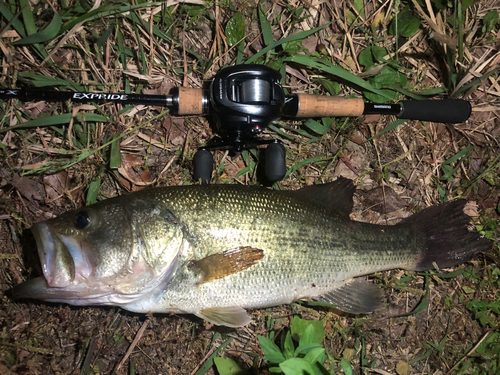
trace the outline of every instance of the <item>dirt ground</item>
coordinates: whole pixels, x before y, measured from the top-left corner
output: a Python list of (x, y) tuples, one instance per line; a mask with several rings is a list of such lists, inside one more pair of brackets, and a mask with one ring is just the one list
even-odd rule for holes
[[(282, 189), (296, 189), (319, 181), (328, 182), (341, 175), (356, 182), (354, 220), (390, 225), (430, 205), (460, 197), (469, 200), (466, 211), (471, 218), (471, 229), (480, 229), (492, 242), (492, 252), (476, 255), (470, 263), (442, 272), (456, 272), (456, 278), (393, 270), (368, 277), (385, 289), (388, 306), (368, 316), (352, 316), (327, 307), (310, 307), (305, 303), (250, 311), (253, 322), (240, 330), (213, 326), (191, 315), (135, 314), (113, 307), (77, 307), (33, 301), (15, 301), (8, 290), (41, 272), (31, 225), (96, 200), (151, 187), (192, 183), (192, 158), (198, 147), (215, 133), (206, 117), (174, 117), (161, 107), (76, 104), (2, 100), (0, 193), (0, 374), (218, 374), (212, 363), (214, 355), (235, 359), (249, 374), (269, 374), (257, 337), (272, 332), (278, 344), (294, 316), (323, 321), (326, 335), (323, 345), (331, 357), (325, 364), (335, 374), (349, 373), (339, 362), (346, 358), (354, 374), (479, 374), (500, 373), (499, 312), (493, 307), (474, 311), (470, 303), (492, 303), (500, 298), (498, 230), (500, 189), (500, 129), (498, 28), (482, 33), (484, 15), (500, 8), (499, 2), (487, 1), (472, 5), (465, 14), (463, 61), (462, 79), (440, 96), (456, 92), (472, 103), (473, 113), (467, 122), (453, 125), (411, 120), (369, 141), (395, 119), (388, 116), (370, 115), (358, 118), (339, 118), (325, 135), (312, 134), (302, 121), (281, 121), (264, 135), (281, 140), (287, 149), (287, 167), (299, 166), (278, 185)], [(236, 47), (228, 53), (223, 28), (238, 10), (246, 20), (246, 58), (252, 56), (267, 45), (260, 31), (257, 4), (249, 2), (219, 3), (205, 7), (192, 0), (186, 4), (125, 4), (109, 2), (86, 17), (76, 9), (93, 5), (26, 1), (7, 3), (17, 18), (9, 22), (2, 7), (1, 88), (37, 85), (49, 89), (69, 90), (79, 85), (91, 91), (120, 92), (127, 89), (148, 94), (162, 94), (176, 86), (202, 87), (223, 66), (235, 65)], [(369, 44), (387, 45), (394, 52), (395, 36), (386, 34), (394, 6), (365, 1), (365, 16), (344, 29), (339, 22), (301, 40), (307, 51), (325, 50), (335, 64), (369, 79), (357, 61), (360, 53)], [(446, 87), (451, 71), (442, 57), (454, 49), (435, 36), (458, 38), (449, 25), (425, 7), (412, 10), (423, 19), (420, 33), (399, 40), (398, 61), (410, 73), (411, 89), (400, 89), (401, 93)], [(265, 17), (272, 21), (274, 41), (288, 36), (355, 13), (350, 2), (289, 2), (262, 2)], [(361, 96), (359, 88), (312, 68), (289, 62), (284, 85), (293, 92), (327, 93), (320, 80), (339, 81), (340, 95)], [(223, 151), (215, 152), (214, 183), (256, 183), (256, 155), (249, 153), (232, 156)], [(30, 9), (37, 28), (47, 27), (55, 8), (62, 16), (63, 26), (55, 37), (33, 44), (15, 44), (18, 21), (28, 29), (26, 9)], [(50, 120), (67, 113), (83, 114), (84, 120), (53, 124)], [(120, 160), (115, 164), (116, 149), (107, 144), (118, 135)], [(377, 13), (378, 8), (387, 27), (372, 28)], [(44, 59), (37, 51), (39, 44), (53, 54)], [(104, 116), (110, 121), (94, 120), (88, 115)], [(309, 163), (298, 164), (318, 155), (324, 156)], [(45, 76), (62, 82), (57, 83), (41, 80)], [(250, 173), (237, 175), (245, 167)], [(451, 9), (441, 12), (451, 17)], [(276, 57), (272, 64), (284, 62)]]

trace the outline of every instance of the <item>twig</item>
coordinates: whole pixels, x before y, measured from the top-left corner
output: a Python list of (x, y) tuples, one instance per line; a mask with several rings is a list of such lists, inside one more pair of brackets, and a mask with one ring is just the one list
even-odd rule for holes
[(454, 370), (454, 369), (458, 367), (460, 363), (461, 363), (475, 351), (480, 345), (488, 336), (492, 331), (491, 330), (487, 332), (483, 335), (483, 336), (473, 348), (464, 356), (445, 374), (448, 375)]
[[(186, 53), (185, 42), (186, 36), (186, 32), (184, 32), (182, 36), (182, 40), (183, 60), (183, 81), (182, 86), (184, 87), (188, 87), (188, 70)], [(184, 23), (184, 29), (186, 29), (186, 19)]]
[(118, 365), (115, 370), (116, 374), (121, 368), (132, 352), (139, 341), (141, 339), (144, 332), (147, 327), (149, 321), (149, 317), (142, 325), (138, 332), (137, 333), (133, 341), (127, 351), (125, 355), (122, 359)]
[(214, 351), (218, 349), (219, 346), (213, 345), (211, 349), (209, 350), (205, 356), (194, 369), (191, 373), (190, 375), (194, 375), (205, 361), (212, 355)]

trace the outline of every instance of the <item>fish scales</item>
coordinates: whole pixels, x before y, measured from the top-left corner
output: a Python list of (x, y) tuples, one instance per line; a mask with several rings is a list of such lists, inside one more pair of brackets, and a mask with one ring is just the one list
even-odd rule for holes
[(463, 212), (464, 200), (459, 200), (428, 208), (393, 226), (384, 226), (352, 221), (349, 217), (354, 189), (352, 182), (342, 178), (328, 184), (311, 186), (295, 191), (280, 191), (235, 185), (180, 186), (150, 189), (103, 201), (34, 225), (32, 230), (36, 239), (44, 276), (27, 281), (13, 289), (18, 298), (32, 298), (78, 305), (116, 305), (131, 311), (191, 313), (216, 324), (234, 327), (244, 326), (251, 321), (245, 310), (280, 305), (306, 297), (329, 303), (348, 313), (369, 313), (381, 307), (382, 292), (380, 288), (358, 277), (375, 272), (397, 268), (424, 270), (440, 267), (450, 267), (467, 261), (475, 252), (489, 250), (490, 242), (467, 230), (468, 218)]
[(164, 202), (178, 219), (185, 224), (190, 245), (182, 260), (197, 259), (235, 247), (247, 245), (264, 250), (264, 259), (254, 266), (241, 272), (210, 283), (197, 286), (181, 277), (175, 277), (167, 290), (159, 294), (159, 303), (166, 309), (175, 308), (187, 312), (197, 312), (204, 306), (222, 306), (263, 307), (272, 304), (284, 304), (305, 296), (316, 297), (355, 276), (407, 265), (415, 259), (414, 252), (407, 244), (412, 235), (408, 229), (393, 227), (388, 228), (345, 220), (326, 208), (309, 202), (290, 192), (276, 192), (233, 185), (222, 186), (210, 186), (201, 190), (194, 187), (181, 187), (151, 193), (160, 195), (153, 197)]

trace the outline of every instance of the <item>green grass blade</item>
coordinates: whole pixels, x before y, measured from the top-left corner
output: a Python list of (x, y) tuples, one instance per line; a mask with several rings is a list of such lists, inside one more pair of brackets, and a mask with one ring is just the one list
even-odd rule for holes
[[(19, 14), (15, 15), (14, 15), (3, 1), (0, 1), (0, 13), (12, 26), (18, 33), (21, 37), (27, 36), (26, 35), (26, 31), (23, 24), (22, 23), (19, 19)], [(9, 27), (5, 27), (2, 33), (2, 34), (9, 29), (7, 28)]]
[(254, 62), (259, 58), (263, 56), (268, 52), (285, 43), (303, 39), (330, 25), (332, 23), (327, 23), (316, 28), (291, 35), (276, 42), (264, 48), (260, 51), (251, 57), (245, 63), (250, 64)]
[(385, 133), (394, 129), (408, 120), (404, 119), (398, 119), (389, 125), (385, 127), (382, 131), (377, 134), (366, 141), (369, 141)]
[(28, 36), (17, 41), (12, 43), (14, 45), (25, 45), (45, 42), (54, 39), (58, 34), (61, 28), (62, 24), (62, 20), (59, 14), (55, 13), (53, 18), (49, 25), (43, 30), (34, 34)]
[(262, 34), (265, 46), (270, 46), (273, 42), (273, 36), (271, 23), (269, 21), (266, 17), (261, 7), (259, 5), (259, 20), (262, 32)]
[[(72, 115), (70, 112), (65, 114), (57, 115), (46, 117), (42, 117), (15, 125), (4, 129), (0, 129), (0, 133), (2, 133), (13, 130), (40, 127), (52, 126), (56, 125), (67, 124), (71, 121)], [(89, 122), (108, 122), (109, 118), (105, 116), (93, 113), (77, 113), (74, 119), (80, 122), (86, 121)]]
[(472, 145), (469, 145), (469, 146), (463, 149), (456, 154), (452, 157), (443, 162), (442, 165), (449, 165), (457, 161), (467, 154), (468, 152), (474, 148)]
[(86, 205), (90, 205), (96, 203), (99, 191), (99, 189), (101, 185), (101, 179), (99, 176), (97, 179), (90, 182), (87, 194), (86, 201)]
[(214, 364), (214, 358), (218, 357), (219, 352), (226, 348), (232, 341), (235, 338), (231, 337), (224, 342), (224, 343), (219, 346), (198, 370), (195, 374), (196, 375), (203, 375), (207, 373), (212, 367)]
[(303, 55), (294, 55), (283, 60), (285, 61), (294, 62), (303, 65), (316, 69), (335, 76), (354, 85), (390, 100), (393, 99), (382, 91), (375, 88), (369, 83), (356, 75), (341, 68), (327, 61), (324, 61), (320, 59)]
[(476, 79), (475, 79), (466, 85), (461, 86), (459, 89), (454, 92), (453, 91), (452, 97), (456, 97), (460, 95), (461, 93), (470, 89), (470, 88), (475, 86), (479, 84), (491, 76), (498, 73), (498, 68), (497, 70), (496, 68), (491, 70), (491, 71)]
[[(166, 115), (169, 111), (162, 111), (161, 113), (147, 121), (125, 132), (120, 134), (114, 139), (92, 150), (86, 150), (82, 152), (79, 156), (73, 159), (69, 160), (59, 160), (53, 161), (36, 169), (29, 170), (22, 173), (22, 177), (23, 176), (31, 174), (48, 172), (53, 173), (63, 170), (72, 166), (84, 160), (90, 156), (105, 148), (109, 146), (116, 141), (116, 142), (141, 128), (162, 117)], [(5, 130), (0, 130), (1, 132)]]
[(110, 159), (110, 169), (114, 169), (118, 168), (121, 164), (120, 141), (116, 140), (111, 144)]
[[(26, 35), (29, 36), (37, 33), (36, 25), (35, 24), (33, 14), (28, 0), (19, 0), (20, 5), (24, 23), (24, 27), (26, 31)], [(43, 46), (37, 43), (38, 44), (33, 44), (33, 48), (43, 60), (47, 56), (47, 52), (45, 50)]]
[(288, 177), (289, 175), (302, 167), (307, 165), (308, 164), (313, 163), (321, 159), (325, 154), (326, 153), (322, 153), (311, 158), (306, 159), (299, 162), (293, 166), (286, 172), (285, 177)]
[(34, 20), (29, 1), (27, 0), (19, 0), (19, 4), (21, 8), (21, 12), (23, 17), (25, 31), (28, 36), (36, 33), (37, 31)]
[(79, 91), (86, 92), (87, 88), (77, 83), (64, 79), (41, 75), (35, 73), (29, 72), (20, 72), (18, 77), (30, 79), (29, 83), (36, 87), (44, 87), (57, 86), (66, 88), (75, 91)]
[[(157, 26), (153, 25), (152, 29), (153, 35), (154, 35), (165, 40), (166, 42), (174, 44), (177, 47), (182, 47), (182, 43), (179, 43), (179, 41), (173, 39), (160, 29)], [(134, 13), (130, 13), (126, 18), (135, 23), (138, 23), (142, 25), (142, 27), (148, 30), (150, 29), (150, 23), (146, 21), (141, 19)], [(185, 48), (186, 52), (192, 56), (201, 63), (204, 61), (204, 58), (189, 48)]]

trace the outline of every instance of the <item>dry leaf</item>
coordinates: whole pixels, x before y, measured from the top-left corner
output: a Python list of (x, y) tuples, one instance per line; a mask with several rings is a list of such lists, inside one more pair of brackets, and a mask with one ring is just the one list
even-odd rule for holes
[(397, 363), (396, 367), (396, 371), (398, 375), (409, 375), (410, 373), (411, 368), (409, 364), (406, 362), (401, 360)]
[(464, 208), (464, 213), (470, 217), (479, 217), (478, 208), (478, 206), (476, 202), (474, 201), (471, 201), (467, 202)]
[(187, 131), (185, 124), (185, 119), (180, 117), (173, 117), (167, 116), (163, 123), (163, 127), (167, 130), (168, 136), (168, 140), (172, 145), (177, 146), (183, 145), (186, 137)]
[(316, 36), (312, 36), (312, 35), (302, 40), (302, 44), (311, 54), (315, 52), (318, 43), (318, 39), (320, 39)]
[(398, 210), (405, 206), (405, 203), (393, 189), (387, 186), (380, 186), (364, 193), (363, 192), (364, 202), (364, 206), (369, 209), (380, 213), (385, 214)]
[(43, 185), (32, 179), (24, 177), (20, 177), (18, 174), (14, 174), (12, 184), (21, 194), (24, 197), (29, 200), (35, 199), (36, 200), (43, 200), (45, 197)]
[(68, 177), (68, 172), (63, 171), (56, 174), (48, 175), (49, 176), (44, 176), (43, 180), (45, 185), (45, 191), (49, 199), (52, 200), (56, 199), (64, 195), (65, 192), (71, 189)]

